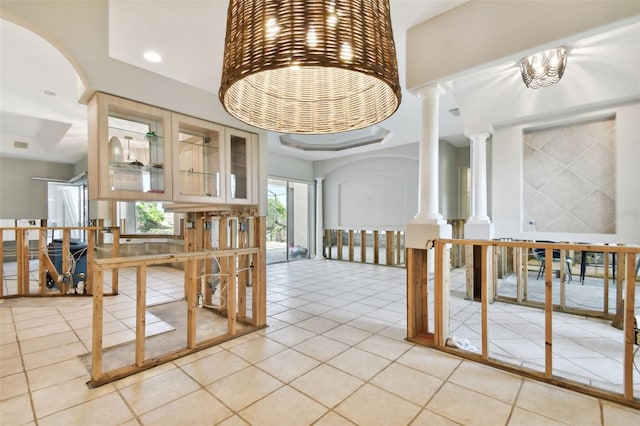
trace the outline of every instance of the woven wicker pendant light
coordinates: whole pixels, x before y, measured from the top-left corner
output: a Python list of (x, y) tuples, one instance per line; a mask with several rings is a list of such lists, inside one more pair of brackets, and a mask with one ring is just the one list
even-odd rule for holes
[(222, 79), (219, 97), (226, 110), (241, 121), (263, 129), (284, 133), (323, 134), (359, 129), (380, 122), (394, 113), (400, 104), (401, 92), (398, 77), (396, 53), (391, 26), (389, 0), (324, 1), (320, 0), (230, 0), (228, 12)]

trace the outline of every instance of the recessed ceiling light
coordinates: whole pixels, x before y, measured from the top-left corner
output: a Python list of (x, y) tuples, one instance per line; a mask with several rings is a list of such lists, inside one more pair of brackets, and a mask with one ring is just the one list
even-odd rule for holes
[(147, 61), (157, 63), (162, 61), (162, 57), (157, 53), (153, 51), (146, 51), (143, 56)]
[(57, 93), (53, 91), (45, 89), (41, 89), (43, 90), (40, 90), (41, 94), (47, 95), (50, 96), (57, 96)]

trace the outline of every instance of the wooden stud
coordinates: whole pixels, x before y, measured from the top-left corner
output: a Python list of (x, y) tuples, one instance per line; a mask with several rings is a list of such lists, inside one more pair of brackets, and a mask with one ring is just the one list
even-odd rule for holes
[(93, 274), (95, 255), (95, 245), (96, 233), (94, 229), (91, 229), (87, 234), (87, 269), (85, 275), (85, 293), (91, 295), (93, 294), (92, 285), (93, 287)]
[(396, 236), (396, 260), (395, 264), (400, 265), (402, 264), (401, 256), (402, 250), (402, 233), (401, 231), (397, 231)]
[(265, 255), (266, 251), (266, 217), (260, 216), (256, 222), (256, 228), (255, 237), (257, 240), (255, 245), (258, 249), (256, 255), (257, 261), (254, 267), (253, 295), (254, 303), (253, 313), (254, 321), (254, 325), (258, 327), (266, 326), (267, 322), (266, 303), (266, 259)]
[(326, 256), (327, 260), (332, 258), (332, 237), (331, 239), (332, 234), (331, 230), (325, 230), (325, 237), (324, 246), (325, 246), (327, 250)]
[(196, 346), (196, 336), (197, 317), (196, 296), (197, 274), (197, 265), (198, 263), (196, 259), (192, 259), (186, 262), (185, 267), (186, 300), (187, 304), (187, 348), (192, 349)]
[(342, 244), (343, 238), (343, 231), (341, 230), (337, 230), (337, 238), (336, 236), (337, 244), (336, 242), (337, 248), (337, 260), (343, 260), (343, 242)]
[(366, 263), (366, 231), (361, 229), (360, 234), (360, 255), (361, 261), (362, 263)]
[[(482, 347), (481, 351), (483, 359), (488, 359), (489, 348), (488, 329), (488, 309), (489, 295), (487, 277), (488, 245), (482, 245), (481, 248), (481, 331)], [(440, 320), (445, 320), (444, 318)]]
[(136, 331), (135, 365), (142, 366), (145, 358), (145, 341), (146, 319), (146, 285), (147, 269), (146, 265), (139, 265), (136, 270), (136, 284), (137, 288), (136, 301)]
[(374, 264), (379, 264), (379, 231), (374, 229), (373, 234), (373, 250)]
[(625, 279), (626, 283), (626, 290), (624, 312), (624, 362), (623, 366), (624, 388), (624, 398), (630, 401), (634, 401), (634, 382), (633, 378), (634, 366), (634, 340), (635, 334), (634, 329), (638, 326), (634, 324), (635, 290), (635, 273), (636, 255), (632, 254), (627, 254), (624, 256), (618, 256), (618, 264), (624, 263), (626, 267)]
[(44, 259), (46, 251), (46, 246), (47, 228), (40, 228), (39, 233), (38, 253), (39, 265), (39, 275), (39, 294), (43, 296), (46, 292), (47, 276), (47, 271), (45, 267), (45, 263)]
[(560, 306), (564, 308), (566, 305), (566, 276), (565, 269), (567, 264), (566, 261), (566, 254), (565, 250), (560, 250)]
[(349, 261), (353, 262), (354, 260), (354, 231), (349, 229), (348, 234), (348, 257)]
[(548, 380), (552, 378), (553, 365), (552, 364), (552, 317), (553, 307), (552, 300), (553, 258), (553, 249), (547, 247), (545, 250), (545, 376)]
[(387, 265), (391, 265), (393, 261), (393, 240), (392, 231), (385, 231), (385, 243), (386, 247), (385, 256), (385, 264)]
[(102, 350), (103, 328), (103, 270), (96, 270), (94, 273), (93, 296), (93, 311), (92, 334), (92, 348), (91, 357), (92, 361), (91, 372), (91, 377), (93, 381), (97, 381), (101, 379), (102, 375)]
[(609, 310), (609, 280), (609, 257), (606, 252), (604, 255), (604, 260), (603, 283), (603, 304), (604, 302), (603, 309), (604, 313), (607, 314)]
[[(112, 230), (112, 257), (115, 258), (119, 257), (120, 233), (119, 228), (115, 227)], [(112, 295), (117, 295), (119, 291), (119, 268), (113, 268), (112, 273), (111, 285), (112, 289)]]
[(22, 295), (30, 295), (29, 268), (29, 230), (24, 228), (21, 232), (22, 247), (22, 251), (20, 255), (22, 259), (20, 266), (20, 274), (22, 279), (20, 280), (22, 287), (20, 293)]
[(230, 258), (228, 263), (229, 273), (229, 278), (227, 284), (227, 308), (228, 334), (232, 335), (236, 335), (236, 299), (237, 295), (236, 278), (236, 268), (237, 256)]

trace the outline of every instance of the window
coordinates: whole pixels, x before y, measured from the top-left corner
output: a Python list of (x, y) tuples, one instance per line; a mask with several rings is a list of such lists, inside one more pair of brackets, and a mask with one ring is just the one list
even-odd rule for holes
[(174, 214), (170, 212), (165, 212), (163, 208), (163, 203), (159, 202), (146, 202), (137, 201), (133, 202), (117, 202), (117, 218), (123, 234), (136, 235), (180, 235), (180, 230), (179, 223), (174, 222)]

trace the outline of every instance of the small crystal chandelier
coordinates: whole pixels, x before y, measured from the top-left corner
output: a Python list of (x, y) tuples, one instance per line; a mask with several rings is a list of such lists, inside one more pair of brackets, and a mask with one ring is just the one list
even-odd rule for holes
[(223, 68), (219, 98), (226, 110), (241, 121), (260, 128), (283, 133), (324, 134), (360, 129), (377, 123), (387, 118), (397, 110), (401, 99), (396, 53), (390, 18), (389, 0), (361, 0), (357, 1), (335, 0), (229, 0)]
[(523, 80), (526, 86), (533, 89), (549, 86), (559, 81), (563, 76), (567, 60), (567, 50), (564, 46), (559, 48), (543, 51), (522, 59), (520, 67)]

